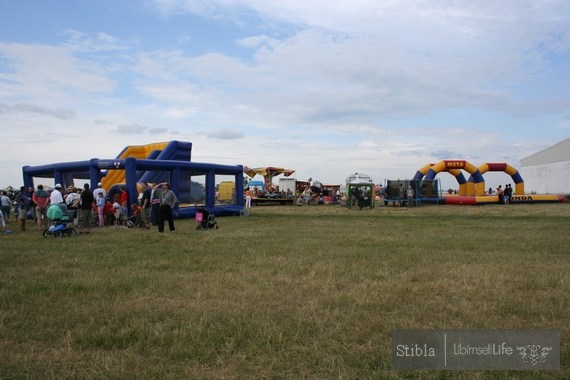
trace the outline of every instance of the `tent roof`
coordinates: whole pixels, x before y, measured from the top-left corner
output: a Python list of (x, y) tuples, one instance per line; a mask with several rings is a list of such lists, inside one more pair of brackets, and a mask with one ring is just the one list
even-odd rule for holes
[(244, 165), (243, 172), (250, 177), (253, 177), (258, 174), (264, 176), (270, 175), (271, 177), (283, 174), (287, 177), (293, 174), (295, 170), (288, 169), (277, 167), (266, 167), (250, 168)]
[(354, 183), (358, 184), (359, 183), (363, 184), (366, 183), (366, 184), (373, 183), (373, 179), (370, 175), (362, 173), (354, 173), (347, 177), (345, 181), (347, 183)]

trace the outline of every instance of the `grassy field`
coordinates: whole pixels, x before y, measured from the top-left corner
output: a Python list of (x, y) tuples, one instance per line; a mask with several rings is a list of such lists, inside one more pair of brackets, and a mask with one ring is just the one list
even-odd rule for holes
[[(0, 379), (92, 379), (287, 378), (295, 379), (432, 378), (471, 379), (570, 378), (570, 204), (462, 207), (452, 206), (427, 206), (413, 209), (381, 207), (371, 210), (350, 210), (329, 206), (254, 207), (249, 217), (218, 218), (220, 230), (196, 231), (194, 220), (177, 220), (175, 233), (105, 227), (74, 238), (45, 239), (34, 229), (0, 236)], [(548, 372), (391, 371), (391, 331), (396, 328), (449, 329), (559, 329), (561, 333), (561, 370)]]

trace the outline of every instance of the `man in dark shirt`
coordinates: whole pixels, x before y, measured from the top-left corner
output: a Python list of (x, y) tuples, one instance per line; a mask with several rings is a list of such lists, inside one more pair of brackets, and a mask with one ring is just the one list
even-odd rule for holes
[(89, 183), (85, 183), (84, 188), (80, 196), (81, 198), (79, 214), (79, 221), (80, 233), (89, 233), (91, 228), (92, 218), (92, 210), (94, 201), (94, 197), (89, 187)]
[(141, 183), (142, 192), (142, 196), (140, 200), (140, 206), (142, 207), (143, 213), (142, 211), (142, 216), (143, 222), (148, 223), (150, 220), (151, 195), (152, 190), (148, 185), (147, 183)]

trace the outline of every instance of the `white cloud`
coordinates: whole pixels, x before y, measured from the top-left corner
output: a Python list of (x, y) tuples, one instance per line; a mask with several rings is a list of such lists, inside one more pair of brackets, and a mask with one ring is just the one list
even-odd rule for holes
[(63, 44), (75, 52), (88, 52), (97, 53), (104, 52), (125, 50), (129, 48), (127, 44), (117, 38), (105, 33), (100, 32), (93, 34), (89, 34), (74, 30), (68, 29), (63, 34), (68, 40)]
[(27, 103), (19, 103), (11, 105), (4, 104), (0, 103), (0, 114), (26, 114), (38, 116), (46, 116), (64, 120), (71, 119), (75, 118), (75, 113), (73, 110), (60, 108), (47, 108)]
[[(480, 163), (506, 159), (515, 161), (566, 136), (570, 130), (567, 118), (569, 102), (570, 3), (563, 1), (418, 1), (331, 0), (301, 1), (227, 0), (197, 1), (156, 0), (148, 2), (162, 14), (158, 24), (145, 26), (153, 35), (135, 34), (138, 41), (101, 21), (94, 33), (63, 27), (65, 39), (58, 44), (40, 43), (0, 42), (0, 124), (28, 128), (31, 134), (47, 128), (68, 144), (79, 130), (93, 138), (96, 127), (112, 134), (112, 144), (102, 138), (86, 148), (76, 147), (75, 160), (91, 156), (114, 155), (124, 146), (166, 140), (173, 136), (193, 142), (193, 158), (207, 160), (213, 157), (229, 164), (288, 166), (297, 169), (298, 175), (326, 182), (339, 181), (354, 171), (367, 172), (376, 178), (413, 176), (417, 168), (451, 154)], [(216, 32), (200, 34), (188, 27), (171, 34), (178, 19), (197, 15)], [(232, 45), (225, 50), (201, 48), (217, 37)], [(159, 49), (143, 49), (144, 43), (151, 39)], [(222, 35), (223, 27), (233, 23), (232, 35)], [(40, 130), (37, 121), (47, 115)]]
[(74, 57), (71, 51), (63, 47), (43, 45), (8, 44), (0, 43), (0, 57), (4, 57), (10, 70), (3, 73), (2, 78), (4, 84), (0, 90), (0, 95), (5, 96), (9, 93), (12, 98), (33, 101), (41, 100), (48, 103), (55, 101), (61, 102), (72, 100), (77, 92), (88, 94), (107, 93), (114, 88), (115, 82), (108, 77), (104, 67), (91, 61), (85, 61)]
[(237, 44), (246, 47), (251, 47), (251, 48), (264, 46), (273, 47), (279, 43), (279, 39), (272, 38), (266, 35), (260, 35), (256, 36), (253, 36), (240, 39), (237, 40)]
[(146, 133), (149, 129), (149, 127), (147, 126), (136, 124), (132, 124), (128, 125), (118, 125), (115, 129), (111, 130), (111, 132), (121, 134), (131, 134), (138, 135), (144, 133)]
[(241, 132), (226, 128), (227, 129), (223, 129), (211, 132), (207, 134), (208, 138), (216, 139), (229, 140), (236, 140), (240, 139), (244, 137), (244, 134)]

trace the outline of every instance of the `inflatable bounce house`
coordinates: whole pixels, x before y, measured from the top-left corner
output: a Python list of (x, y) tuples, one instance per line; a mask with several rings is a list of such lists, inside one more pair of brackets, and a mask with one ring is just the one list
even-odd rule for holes
[[(163, 182), (169, 182), (171, 188), (180, 200), (174, 212), (175, 217), (180, 218), (195, 217), (198, 203), (216, 216), (239, 215), (244, 205), (243, 197), (237, 197), (235, 204), (216, 205), (216, 175), (234, 176), (236, 194), (243, 194), (243, 165), (234, 166), (192, 162), (191, 158), (192, 142), (172, 141), (138, 146), (127, 146), (115, 158), (107, 159), (92, 158), (86, 161), (67, 162), (35, 166), (23, 166), (24, 183), (25, 187), (34, 187), (34, 178), (53, 178), (55, 183), (59, 183), (65, 188), (73, 184), (75, 179), (84, 179), (89, 180), (91, 190), (97, 188), (100, 181), (111, 197), (118, 186), (125, 185), (129, 198), (129, 204), (137, 203), (140, 183), (157, 184)], [(205, 184), (194, 182), (191, 177), (204, 177)]]
[[(385, 203), (396, 201), (404, 201), (402, 192), (402, 188), (407, 188), (410, 184), (414, 190), (414, 199), (421, 203), (429, 203), (463, 205), (479, 205), (500, 203), (497, 194), (487, 194), (485, 190), (485, 181), (483, 175), (488, 172), (503, 172), (510, 176), (515, 186), (511, 202), (516, 203), (563, 203), (567, 201), (564, 195), (538, 194), (525, 194), (523, 179), (515, 168), (505, 163), (485, 163), (478, 167), (464, 160), (443, 160), (435, 164), (427, 164), (418, 170), (412, 180), (391, 180), (387, 182), (386, 187), (387, 196)], [(439, 172), (446, 172), (454, 176), (457, 180), (459, 189), (458, 194), (450, 194), (442, 197), (436, 177)], [(469, 172), (470, 176), (466, 181), (463, 171)]]

